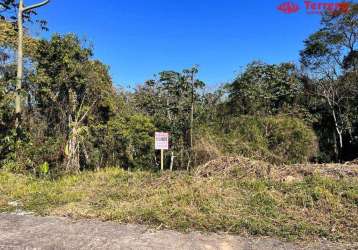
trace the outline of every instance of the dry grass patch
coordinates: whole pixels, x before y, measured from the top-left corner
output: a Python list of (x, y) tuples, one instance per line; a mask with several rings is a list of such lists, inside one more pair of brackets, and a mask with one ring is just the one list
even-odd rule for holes
[[(150, 225), (159, 228), (167, 228), (179, 230), (221, 231), (239, 234), (273, 236), (288, 239), (307, 239), (325, 237), (334, 240), (358, 241), (358, 223), (357, 219), (358, 209), (358, 185), (356, 177), (333, 178), (315, 173), (304, 176), (300, 180), (290, 183), (271, 177), (264, 172), (251, 171), (255, 164), (251, 163), (250, 168), (235, 167), (221, 175), (219, 173), (207, 175), (199, 174), (189, 175), (185, 173), (167, 173), (161, 174), (141, 171), (130, 173), (113, 167), (96, 172), (86, 172), (76, 176), (66, 176), (56, 180), (40, 180), (28, 176), (0, 173), (0, 211), (11, 211), (15, 209), (8, 204), (9, 201), (21, 201), (21, 209), (43, 215), (51, 215), (68, 216), (74, 218), (95, 218), (123, 223), (137, 223)], [(264, 169), (258, 165), (258, 169)]]

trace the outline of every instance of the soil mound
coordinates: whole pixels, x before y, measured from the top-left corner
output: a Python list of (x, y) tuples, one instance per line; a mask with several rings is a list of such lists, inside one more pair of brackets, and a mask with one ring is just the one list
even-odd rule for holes
[(237, 156), (239, 157), (221, 157), (210, 161), (200, 166), (196, 169), (195, 174), (198, 177), (209, 177), (213, 176), (218, 177), (247, 178), (265, 178), (289, 182), (301, 180), (306, 176), (317, 174), (333, 178), (358, 178), (358, 164), (309, 164), (283, 165), (278, 166), (262, 161), (258, 161), (243, 157)]

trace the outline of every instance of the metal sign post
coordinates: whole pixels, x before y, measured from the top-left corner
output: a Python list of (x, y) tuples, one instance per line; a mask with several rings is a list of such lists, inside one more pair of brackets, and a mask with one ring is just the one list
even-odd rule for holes
[(155, 135), (155, 149), (161, 151), (161, 171), (164, 171), (164, 150), (168, 150), (169, 148), (169, 133), (160, 132), (156, 132)]

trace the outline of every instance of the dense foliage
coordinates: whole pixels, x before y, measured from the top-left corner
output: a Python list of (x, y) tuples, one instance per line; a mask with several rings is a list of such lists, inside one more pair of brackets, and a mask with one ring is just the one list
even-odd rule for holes
[[(116, 89), (109, 74), (108, 67), (99, 61), (93, 59), (93, 49), (74, 35), (53, 35), (49, 40), (37, 40), (25, 35), (25, 76), (23, 80), (22, 99), (23, 107), (21, 127), (14, 129), (14, 102), (16, 73), (15, 54), (17, 32), (15, 18), (12, 14), (16, 9), (15, 1), (2, 1), (0, 5), (4, 7), (0, 19), (0, 167), (15, 171), (31, 171), (39, 175), (50, 172), (68, 172), (112, 166), (120, 166), (126, 168), (158, 168), (158, 157), (154, 149), (154, 131), (168, 131), (171, 136), (171, 148), (166, 156), (167, 162), (177, 169), (189, 169), (205, 161), (205, 152), (216, 147), (214, 155), (240, 154), (277, 163), (296, 163), (308, 161), (330, 162), (351, 160), (358, 157), (358, 54), (357, 50), (358, 28), (358, 4), (352, 4), (349, 14), (338, 13), (328, 14), (323, 17), (322, 28), (307, 39), (301, 52), (301, 68), (291, 63), (271, 64), (253, 62), (233, 81), (211, 92), (204, 91), (205, 84), (198, 79), (198, 66), (181, 71), (162, 71), (155, 78), (147, 81), (132, 92)], [(28, 13), (25, 23), (32, 20), (33, 13)]]
[(286, 164), (306, 162), (313, 160), (317, 153), (317, 139), (314, 131), (301, 120), (299, 119), (287, 116), (248, 116), (245, 115), (225, 121), (224, 129), (219, 127), (202, 127), (200, 133), (201, 138), (198, 138), (198, 145), (195, 149), (199, 163), (204, 163), (209, 160), (217, 157), (221, 155), (240, 155), (259, 160), (263, 160), (278, 164), (286, 163)]
[[(325, 159), (344, 160), (357, 157), (358, 141), (357, 127), (358, 115), (357, 103), (358, 97), (358, 50), (357, 46), (358, 42), (358, 4), (351, 4), (349, 13), (335, 13), (323, 16), (321, 29), (313, 34), (304, 41), (305, 47), (301, 52), (301, 62), (303, 66), (304, 83), (306, 88), (307, 95), (311, 95), (310, 106), (308, 107), (317, 119), (318, 130), (321, 140), (321, 144), (325, 147), (321, 147), (321, 151), (325, 153)], [(326, 149), (329, 147), (332, 154)], [(323, 128), (324, 125), (329, 128)]]

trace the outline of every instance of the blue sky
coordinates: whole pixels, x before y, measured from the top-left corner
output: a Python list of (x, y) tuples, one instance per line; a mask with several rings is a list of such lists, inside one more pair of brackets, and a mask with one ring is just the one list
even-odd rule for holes
[[(319, 28), (320, 16), (306, 14), (303, 0), (295, 0), (301, 7), (301, 12), (289, 15), (280, 12), (275, 8), (286, 0), (141, 0), (109, 0), (105, 1), (67, 0), (53, 0), (50, 4), (39, 11), (40, 17), (48, 20), (49, 33), (42, 33), (41, 36), (47, 37), (52, 33), (75, 33), (93, 43), (96, 57), (108, 65), (115, 84), (125, 87), (135, 85), (153, 77), (154, 74), (164, 70), (181, 70), (197, 63), (200, 67), (199, 77), (212, 87), (231, 80), (247, 64), (253, 60), (260, 60), (270, 63), (277, 63), (287, 61), (297, 61), (299, 51), (303, 46), (303, 40), (310, 34)], [(38, 1), (25, 0), (25, 4), (31, 4)]]

